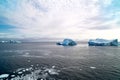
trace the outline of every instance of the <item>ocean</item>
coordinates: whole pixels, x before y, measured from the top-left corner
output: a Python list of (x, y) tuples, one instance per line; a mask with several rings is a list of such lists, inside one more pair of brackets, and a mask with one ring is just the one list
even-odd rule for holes
[(78, 45), (77, 46), (69, 47), (59, 46), (54, 42), (25, 42), (27, 43), (15, 44), (10, 44), (6, 43), (4, 44), (0, 44), (0, 80), (120, 80), (120, 47), (104, 46), (106, 47), (100, 46), (94, 47), (90, 46), (89, 47), (87, 43), (78, 43)]

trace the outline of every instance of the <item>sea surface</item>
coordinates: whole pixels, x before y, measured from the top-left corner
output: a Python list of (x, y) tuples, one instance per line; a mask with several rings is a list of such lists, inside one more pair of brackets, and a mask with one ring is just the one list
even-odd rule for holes
[(91, 47), (86, 44), (88, 43), (78, 43), (78, 45), (77, 46), (69, 47), (59, 46), (54, 42), (27, 42), (29, 43), (14, 44), (10, 44), (4, 43), (6, 44), (0, 44), (0, 80), (120, 80), (120, 47), (115, 47), (109, 46), (103, 47), (97, 46), (99, 47)]

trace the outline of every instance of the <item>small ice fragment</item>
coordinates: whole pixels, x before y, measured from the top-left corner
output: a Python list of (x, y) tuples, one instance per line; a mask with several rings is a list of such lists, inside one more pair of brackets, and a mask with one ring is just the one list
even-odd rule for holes
[(26, 71), (29, 71), (29, 69), (26, 69)]
[(11, 75), (11, 77), (15, 77), (15, 75)]
[(22, 74), (22, 72), (18, 72), (18, 74)]
[(6, 78), (10, 75), (8, 74), (2, 74), (1, 76), (0, 74), (0, 79), (5, 78)]
[(33, 67), (33, 65), (30, 66)]
[(96, 67), (91, 66), (90, 68), (92, 69), (96, 69)]
[(53, 69), (50, 69), (48, 70), (49, 74), (53, 75), (57, 74), (58, 76), (58, 72), (57, 71)]
[(22, 71), (25, 72), (25, 70)]
[(80, 70), (82, 70), (81, 68)]
[(52, 68), (55, 68), (55, 66), (52, 66)]

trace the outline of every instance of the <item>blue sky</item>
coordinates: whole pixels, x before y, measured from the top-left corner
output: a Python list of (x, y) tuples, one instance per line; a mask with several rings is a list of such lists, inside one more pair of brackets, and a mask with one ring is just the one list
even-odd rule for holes
[(0, 0), (0, 38), (64, 38), (83, 39), (98, 38), (102, 38), (111, 39), (116, 38), (120, 39), (120, 1), (118, 0)]

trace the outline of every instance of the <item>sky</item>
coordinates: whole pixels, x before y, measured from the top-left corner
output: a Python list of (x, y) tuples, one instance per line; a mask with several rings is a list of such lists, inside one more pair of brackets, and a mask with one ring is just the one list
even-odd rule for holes
[(112, 39), (116, 39), (114, 38), (120, 39), (120, 1), (118, 0), (0, 0), (0, 38), (63, 38), (82, 39), (88, 39), (99, 38)]

